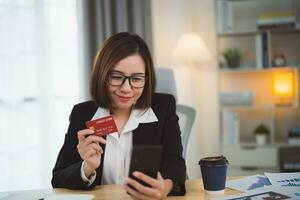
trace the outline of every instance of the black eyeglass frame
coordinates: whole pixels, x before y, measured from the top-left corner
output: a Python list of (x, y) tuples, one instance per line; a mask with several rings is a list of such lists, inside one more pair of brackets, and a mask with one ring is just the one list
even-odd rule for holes
[[(123, 74), (118, 74), (118, 75), (123, 77), (122, 83), (121, 84), (115, 85), (110, 83), (110, 75), (111, 77), (113, 73), (109, 73), (108, 76), (107, 81), (110, 85), (114, 86), (118, 86), (120, 87), (124, 84), (127, 79), (128, 79), (129, 83), (132, 88), (141, 88), (145, 87), (147, 79), (147, 76), (143, 75), (139, 75), (127, 76)], [(142, 77), (144, 78), (144, 82), (143, 86), (137, 87), (132, 85), (131, 81), (132, 80), (130, 79), (135, 77)]]

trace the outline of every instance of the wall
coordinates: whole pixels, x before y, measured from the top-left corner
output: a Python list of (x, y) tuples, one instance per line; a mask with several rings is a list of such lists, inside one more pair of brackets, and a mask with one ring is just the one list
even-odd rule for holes
[[(153, 0), (151, 6), (152, 14), (153, 48), (153, 54), (155, 65), (174, 68), (176, 75), (176, 82), (178, 89), (178, 103), (187, 104), (196, 108), (197, 113), (196, 120), (189, 143), (187, 151), (188, 155), (186, 161), (190, 178), (197, 178), (201, 176), (198, 164), (199, 159), (205, 156), (217, 155), (220, 151), (219, 136), (219, 123), (218, 90), (218, 70), (216, 60), (216, 49), (214, 15), (214, 5), (212, 0), (184, 0), (167, 0), (161, 1), (157, 0)], [(172, 52), (179, 37), (185, 32), (191, 32), (189, 31), (198, 32), (208, 46), (213, 58), (212, 61), (204, 65), (194, 67), (175, 64)]]

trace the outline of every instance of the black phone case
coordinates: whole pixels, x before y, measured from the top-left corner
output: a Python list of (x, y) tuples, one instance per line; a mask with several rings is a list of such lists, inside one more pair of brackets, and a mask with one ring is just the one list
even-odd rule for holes
[(134, 177), (132, 174), (135, 171), (139, 171), (143, 173), (156, 179), (158, 171), (159, 171), (161, 161), (162, 147), (161, 145), (140, 145), (138, 146), (134, 146), (132, 151), (130, 167), (129, 174), (130, 177), (136, 180), (142, 184), (146, 186), (150, 186), (149, 185), (142, 181)]

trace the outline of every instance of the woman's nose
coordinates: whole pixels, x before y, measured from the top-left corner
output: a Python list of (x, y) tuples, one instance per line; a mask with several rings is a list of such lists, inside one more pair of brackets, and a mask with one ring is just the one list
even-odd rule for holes
[(124, 92), (128, 92), (132, 90), (128, 77), (122, 85), (121, 84), (120, 90)]

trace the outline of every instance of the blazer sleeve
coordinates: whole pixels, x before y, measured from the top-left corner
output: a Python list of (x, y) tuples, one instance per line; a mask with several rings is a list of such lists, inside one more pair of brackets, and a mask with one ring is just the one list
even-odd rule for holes
[(78, 130), (82, 129), (80, 126), (80, 118), (76, 116), (79, 114), (75, 105), (72, 110), (71, 114), (69, 118), (70, 123), (69, 124), (68, 131), (65, 136), (64, 143), (60, 151), (54, 168), (52, 172), (52, 179), (51, 183), (54, 188), (62, 188), (77, 189), (88, 190), (94, 188), (96, 184), (96, 180), (89, 187), (87, 182), (82, 181), (80, 170), (83, 161), (81, 158), (77, 150), (77, 146), (78, 142), (77, 135)]
[(174, 97), (170, 96), (169, 104), (168, 106), (166, 119), (163, 128), (163, 137), (162, 142), (163, 146), (162, 167), (161, 172), (164, 178), (168, 178), (172, 180), (174, 185), (172, 191), (168, 194), (176, 196), (183, 195), (186, 193), (185, 183), (186, 177), (186, 168), (185, 161), (182, 156), (183, 149), (181, 141), (181, 134), (178, 122), (178, 117), (176, 113), (176, 105)]

